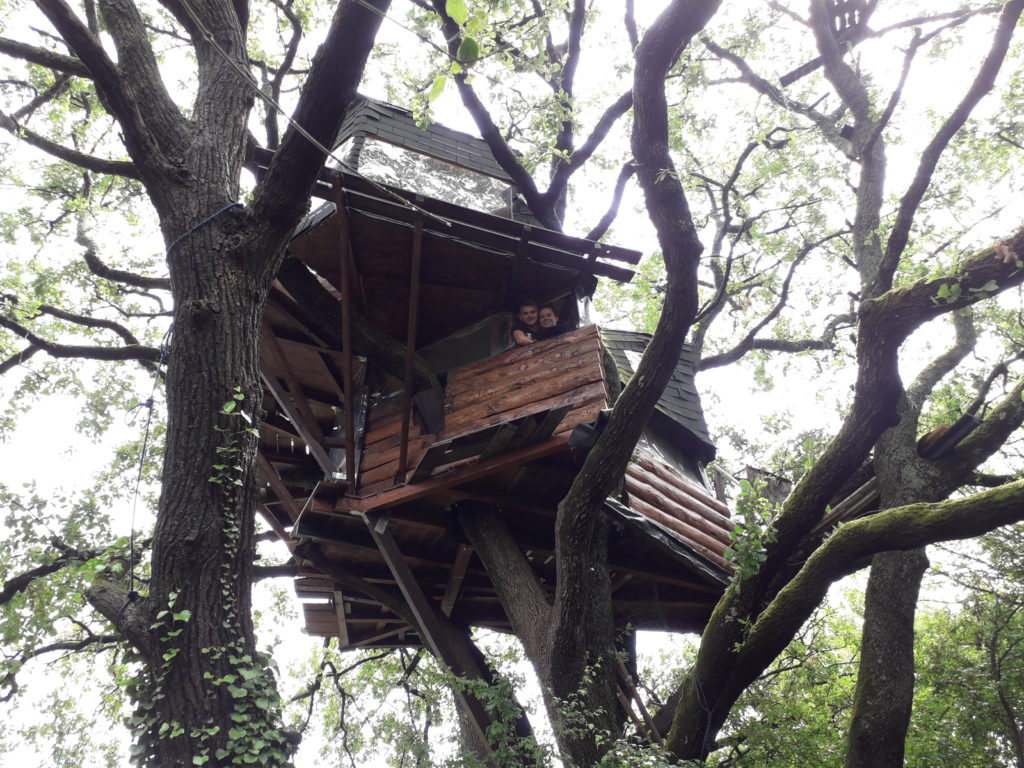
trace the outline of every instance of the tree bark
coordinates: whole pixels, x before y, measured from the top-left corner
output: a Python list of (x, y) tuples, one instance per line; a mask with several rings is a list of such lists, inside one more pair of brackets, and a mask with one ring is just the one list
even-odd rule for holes
[(929, 564), (924, 548), (901, 552), (885, 552), (874, 556), (865, 599), (865, 612), (861, 643), (861, 653), (845, 762), (846, 768), (902, 768), (913, 700), (915, 671), (914, 660), (914, 617), (921, 580)]

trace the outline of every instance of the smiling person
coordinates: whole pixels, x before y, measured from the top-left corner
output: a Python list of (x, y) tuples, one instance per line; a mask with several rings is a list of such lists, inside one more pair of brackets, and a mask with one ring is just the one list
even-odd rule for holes
[(538, 315), (538, 322), (540, 329), (538, 333), (535, 337), (538, 340), (544, 340), (552, 338), (568, 332), (568, 328), (559, 322), (559, 318), (553, 306), (546, 305), (540, 308)]
[(537, 339), (541, 327), (538, 321), (538, 306), (536, 301), (527, 299), (521, 302), (519, 306), (517, 319), (512, 326), (512, 338), (515, 344), (520, 346), (534, 343)]

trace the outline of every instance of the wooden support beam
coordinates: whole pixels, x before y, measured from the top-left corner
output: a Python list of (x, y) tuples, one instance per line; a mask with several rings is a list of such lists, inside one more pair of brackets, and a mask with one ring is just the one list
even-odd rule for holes
[[(438, 661), (446, 665), (455, 677), (466, 679), (469, 673), (447, 645), (436, 610), (425, 595), (400, 551), (388, 528), (389, 518), (369, 512), (366, 516), (367, 525), (382, 555), (393, 574), (419, 626), (422, 640)], [(468, 720), (477, 729), (480, 743), (489, 746), (487, 732), (491, 720), (482, 701), (462, 690), (460, 686), (453, 686), (453, 691), (462, 704)]]
[(441, 603), (441, 611), (445, 616), (450, 617), (461, 589), (466, 570), (473, 553), (473, 548), (465, 544), (459, 544), (451, 573)]
[(258, 509), (262, 516), (281, 541), (282, 541), (288, 546), (290, 550), (294, 548), (294, 543), (290, 538), (288, 533), (281, 524), (271, 510), (264, 505), (259, 505)]
[[(396, 484), (404, 483), (408, 458), (408, 441), (413, 395), (412, 388), (413, 366), (415, 356), (422, 252), (423, 218), (418, 213), (414, 220), (412, 259), (410, 274), (408, 319), (402, 405), (401, 410), (400, 452), (397, 471), (395, 477)], [(418, 202), (422, 199), (417, 195)]]
[(348, 626), (345, 614), (345, 603), (343, 593), (336, 589), (333, 593), (333, 598), (339, 633), (339, 647), (349, 647), (349, 639)]
[(345, 196), (339, 178), (334, 183), (337, 214), (339, 218), (340, 240), (339, 246), (342, 305), (342, 329), (343, 363), (344, 419), (346, 479), (354, 488), (356, 471), (355, 454), (354, 400), (352, 351), (351, 336), (351, 317), (352, 295), (349, 266), (351, 258), (351, 243), (349, 238)]
[(634, 685), (628, 670), (623, 661), (620, 658), (617, 669), (620, 680), (620, 690), (624, 690), (627, 696), (635, 702), (646, 725), (651, 740), (659, 745), (663, 745), (663, 739)]
[(306, 425), (299, 411), (292, 404), (288, 395), (284, 390), (276, 377), (261, 370), (261, 379), (292, 423), (314, 458), (327, 477), (331, 477), (334, 472), (334, 468), (323, 446)]
[(311, 409), (308, 401), (300, 383), (295, 376), (291, 366), (278, 339), (266, 324), (262, 328), (262, 344), (264, 349), (272, 358), (282, 373), (292, 399), (308, 430), (319, 442), (323, 436), (316, 418)]
[(470, 482), (485, 476), (501, 468), (523, 464), (567, 449), (570, 437), (569, 433), (563, 433), (541, 443), (504, 454), (491, 460), (474, 463), (428, 479), (413, 486), (403, 486), (362, 498), (342, 497), (337, 502), (336, 511), (367, 512), (371, 510), (378, 510), (426, 497), (440, 490)]
[(257, 451), (256, 460), (257, 466), (261, 474), (285, 509), (293, 524), (298, 520), (301, 510), (291, 494), (273, 466), (266, 458), (261, 451)]

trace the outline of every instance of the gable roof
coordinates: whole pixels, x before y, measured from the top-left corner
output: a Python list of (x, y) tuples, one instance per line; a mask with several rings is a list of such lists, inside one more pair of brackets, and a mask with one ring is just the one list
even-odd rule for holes
[[(694, 453), (699, 460), (705, 463), (714, 459), (716, 451), (710, 437), (695, 383), (695, 373), (698, 355), (691, 345), (684, 344), (675, 368), (658, 403), (652, 421), (656, 420), (669, 429), (682, 445)], [(635, 371), (630, 357), (642, 355), (652, 336), (642, 332), (617, 330), (602, 328), (601, 335), (606, 348), (614, 360), (623, 382), (629, 381)]]

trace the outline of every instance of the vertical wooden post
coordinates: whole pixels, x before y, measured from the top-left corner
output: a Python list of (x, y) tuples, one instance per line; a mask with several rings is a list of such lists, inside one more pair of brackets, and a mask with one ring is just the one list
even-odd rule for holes
[(355, 462), (355, 438), (354, 415), (353, 366), (351, 347), (351, 312), (352, 296), (350, 274), (351, 252), (344, 194), (339, 176), (334, 179), (334, 187), (336, 211), (339, 218), (341, 234), (339, 246), (340, 258), (342, 309), (343, 381), (345, 445), (346, 480), (350, 487), (354, 487), (356, 467)]
[[(414, 219), (414, 228), (412, 258), (410, 274), (410, 289), (403, 391), (399, 462), (395, 478), (396, 484), (404, 482), (407, 468), (409, 431), (413, 393), (412, 394), (413, 367), (416, 345), (416, 332), (417, 328), (422, 248), (423, 218), (418, 211)], [(417, 195), (417, 202), (421, 202), (421, 197)]]

